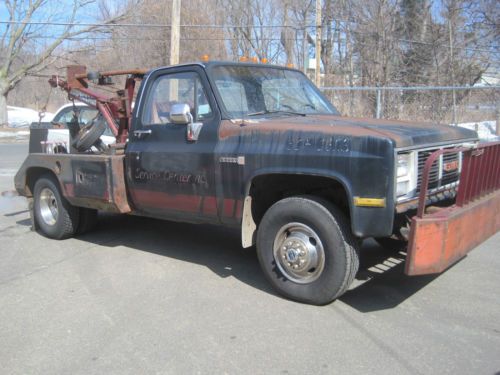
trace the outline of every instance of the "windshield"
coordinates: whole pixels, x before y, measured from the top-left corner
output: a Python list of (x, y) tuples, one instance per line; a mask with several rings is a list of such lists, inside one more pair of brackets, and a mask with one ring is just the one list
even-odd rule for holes
[(231, 118), (240, 118), (248, 116), (266, 116), (270, 114), (295, 115), (318, 114), (338, 114), (337, 110), (324, 98), (316, 87), (300, 72), (265, 66), (240, 66), (230, 65), (228, 66), (215, 66), (212, 71), (212, 76), (226, 111)]

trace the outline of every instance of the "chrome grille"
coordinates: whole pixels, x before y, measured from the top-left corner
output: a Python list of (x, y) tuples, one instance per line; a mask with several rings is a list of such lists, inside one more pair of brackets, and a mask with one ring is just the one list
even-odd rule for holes
[[(447, 154), (441, 155), (432, 165), (429, 177), (429, 190), (435, 189), (449, 184), (458, 181), (460, 168), (451, 171), (447, 171), (443, 170), (443, 165), (452, 162), (458, 162), (460, 167), (460, 153), (451, 153)], [(426, 161), (431, 154), (440, 148), (436, 148), (434, 149), (418, 151), (418, 170), (417, 187), (416, 191), (419, 192), (421, 184), (423, 171)]]

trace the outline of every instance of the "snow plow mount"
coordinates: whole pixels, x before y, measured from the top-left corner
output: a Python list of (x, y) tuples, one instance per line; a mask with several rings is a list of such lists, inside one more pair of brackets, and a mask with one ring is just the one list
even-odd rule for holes
[[(408, 275), (419, 275), (440, 273), (465, 256), (468, 252), (500, 230), (500, 142), (490, 142), (467, 148), (463, 147), (439, 150), (430, 155), (425, 164), (417, 214), (412, 220), (410, 231), (405, 272)], [(430, 175), (432, 165), (442, 154), (462, 152), (462, 167), (455, 205), (438, 209), (433, 208), (432, 212), (426, 213), (425, 209)]]

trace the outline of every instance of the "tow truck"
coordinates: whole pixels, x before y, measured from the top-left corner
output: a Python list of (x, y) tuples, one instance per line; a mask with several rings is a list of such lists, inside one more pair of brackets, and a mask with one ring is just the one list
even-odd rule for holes
[[(34, 228), (49, 238), (64, 239), (91, 230), (98, 211), (144, 216), (174, 221), (215, 224), (240, 228), (242, 247), (255, 247), (263, 273), (276, 290), (288, 299), (319, 305), (328, 304), (346, 292), (358, 271), (361, 239), (372, 237), (383, 243), (394, 241), (407, 244), (405, 271), (409, 276), (441, 272), (500, 229), (500, 142), (479, 143), (475, 132), (457, 127), (413, 122), (343, 117), (300, 70), (265, 64), (218, 62), (202, 62), (145, 70), (89, 72), (82, 66), (69, 66), (65, 80), (54, 75), (49, 83), (66, 91), (71, 98), (98, 109), (100, 115), (83, 127), (76, 122), (70, 126), (71, 149), (49, 154), (38, 151), (29, 154), (15, 177), (16, 191), (28, 198)], [(117, 142), (111, 146), (101, 145), (99, 138), (106, 127), (112, 130)], [(115, 78), (122, 81), (125, 87), (109, 95), (109, 86)]]

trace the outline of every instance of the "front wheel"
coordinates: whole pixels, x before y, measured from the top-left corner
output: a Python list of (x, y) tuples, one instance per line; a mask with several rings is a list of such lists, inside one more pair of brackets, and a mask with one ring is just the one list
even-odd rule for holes
[(44, 175), (37, 180), (34, 186), (34, 216), (37, 226), (46, 237), (57, 239), (63, 239), (68, 238), (74, 235), (79, 223), (79, 212), (78, 208), (71, 205), (61, 194), (59, 189), (57, 180), (50, 175)]
[(357, 244), (350, 231), (348, 221), (342, 212), (328, 202), (315, 197), (304, 196), (287, 198), (277, 202), (266, 212), (259, 226), (257, 237), (257, 252), (260, 264), (267, 278), (278, 292), (291, 299), (301, 302), (322, 305), (329, 303), (344, 293), (352, 282), (359, 266)]

